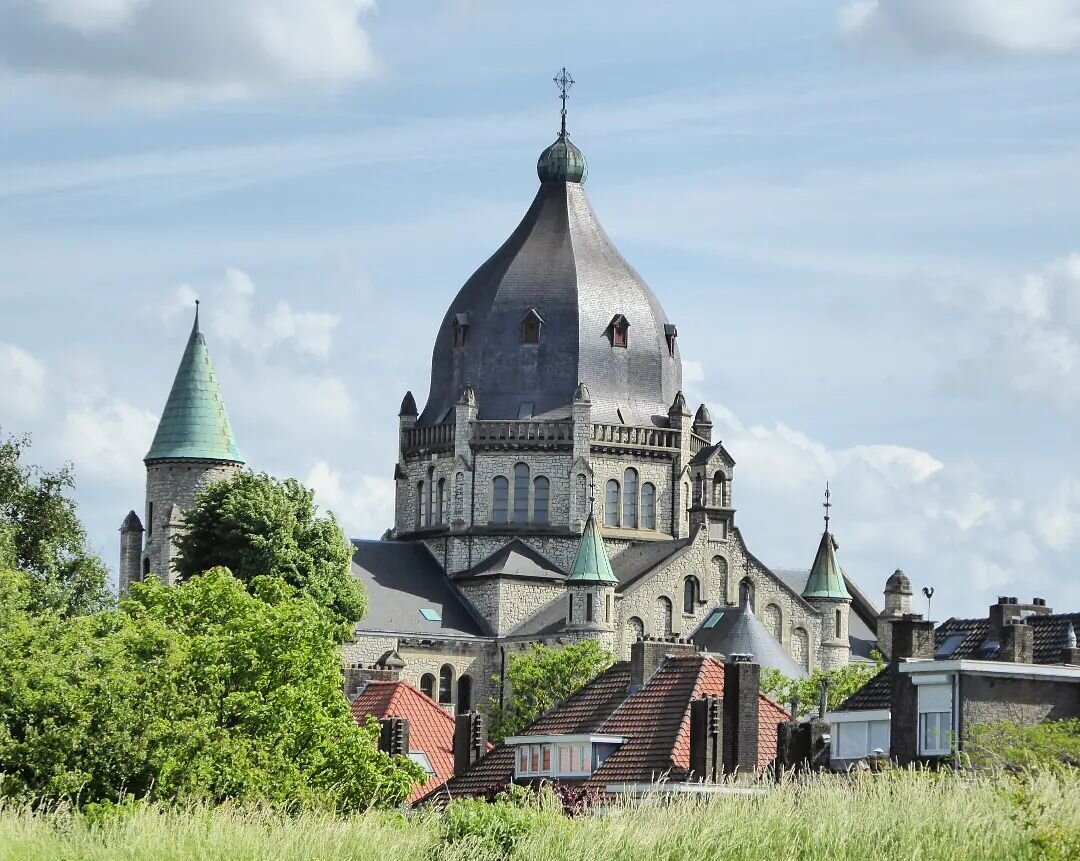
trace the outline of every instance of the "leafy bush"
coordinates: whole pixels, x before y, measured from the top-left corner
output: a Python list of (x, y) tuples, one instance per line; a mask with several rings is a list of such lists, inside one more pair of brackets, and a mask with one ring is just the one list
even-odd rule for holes
[(523, 796), (502, 793), (493, 801), (477, 798), (466, 798), (453, 801), (445, 810), (439, 819), (441, 839), (448, 844), (467, 841), (480, 848), (496, 853), (499, 857), (508, 858), (522, 839), (538, 831), (553, 819), (553, 814), (532, 795), (533, 803), (522, 803)]
[(972, 766), (979, 767), (1018, 769), (1045, 768), (1063, 764), (1080, 767), (1080, 718), (1027, 725), (1009, 721), (973, 725), (968, 729), (964, 747), (965, 754)]
[(785, 708), (789, 708), (794, 697), (798, 699), (798, 717), (817, 712), (822, 681), (828, 679), (827, 709), (833, 709), (862, 687), (883, 668), (884, 662), (880, 653), (875, 650), (873, 654), (874, 664), (854, 663), (830, 670), (815, 669), (807, 679), (792, 679), (772, 668), (764, 668), (761, 672), (761, 691)]

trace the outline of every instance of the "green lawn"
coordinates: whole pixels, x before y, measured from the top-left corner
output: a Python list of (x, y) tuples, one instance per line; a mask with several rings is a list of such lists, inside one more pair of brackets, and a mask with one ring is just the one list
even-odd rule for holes
[(346, 817), (309, 813), (287, 816), (258, 810), (145, 808), (106, 817), (87, 817), (64, 810), (36, 813), (12, 808), (0, 809), (0, 861), (202, 861), (258, 859), (305, 859), (395, 861), (453, 859), (476, 861), (502, 857), (508, 829), (519, 835), (510, 857), (543, 861), (563, 859), (768, 859), (774, 861), (793, 859), (983, 859), (1080, 858), (1080, 774), (1041, 774), (1025, 780), (948, 774), (937, 776), (899, 772), (859, 778), (821, 777), (773, 788), (758, 796), (725, 796), (638, 808), (616, 808), (603, 815), (571, 820), (549, 810), (513, 810), (504, 818), (465, 804), (455, 829), (446, 815), (422, 814), (408, 820), (396, 814), (374, 812)]

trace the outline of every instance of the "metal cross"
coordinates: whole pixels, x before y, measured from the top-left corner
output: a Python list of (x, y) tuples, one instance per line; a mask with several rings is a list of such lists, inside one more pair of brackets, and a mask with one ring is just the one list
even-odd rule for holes
[(564, 66), (560, 71), (553, 79), (560, 91), (560, 97), (562, 105), (561, 110), (561, 135), (566, 135), (566, 118), (567, 116), (566, 103), (570, 90), (575, 82)]
[(826, 531), (828, 531), (830, 516), (830, 509), (832, 506), (830, 499), (831, 495), (828, 482), (826, 483), (825, 498), (825, 502), (822, 504), (825, 510), (825, 514), (824, 518)]

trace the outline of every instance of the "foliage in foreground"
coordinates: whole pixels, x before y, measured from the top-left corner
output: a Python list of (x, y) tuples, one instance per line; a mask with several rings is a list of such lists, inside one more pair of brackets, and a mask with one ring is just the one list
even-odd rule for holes
[(176, 571), (180, 580), (188, 580), (217, 566), (228, 568), (236, 578), (250, 587), (258, 577), (277, 577), (328, 610), (341, 627), (341, 639), (350, 633), (351, 624), (362, 618), (368, 608), (361, 584), (351, 573), (351, 548), (332, 513), (320, 515), (314, 501), (314, 493), (292, 478), (282, 481), (267, 475), (243, 471), (227, 480), (213, 483), (199, 493), (192, 508), (186, 512), (184, 529), (177, 540)]
[[(510, 691), (509, 702), (501, 709), (496, 701), (492, 701), (489, 706), (491, 740), (495, 743), (524, 729), (545, 711), (572, 695), (612, 664), (614, 657), (595, 640), (587, 639), (558, 649), (535, 643), (526, 653), (510, 656), (506, 670), (506, 678)], [(495, 683), (498, 688), (499, 679), (495, 676)]]
[(641, 808), (615, 808), (603, 816), (568, 819), (542, 802), (527, 806), (508, 798), (500, 808), (456, 801), (445, 813), (427, 812), (411, 820), (380, 812), (340, 817), (319, 810), (286, 815), (264, 809), (139, 806), (89, 818), (64, 808), (42, 813), (13, 808), (0, 809), (0, 860), (55, 861), (74, 858), (87, 861), (160, 859), (214, 861), (271, 858), (282, 861), (422, 861), (491, 861), (508, 858), (524, 861), (639, 861), (643, 859), (829, 859), (833, 861), (913, 859), (924, 861), (1015, 861), (1074, 858), (1080, 849), (1080, 778), (1074, 770), (1015, 776), (896, 772), (878, 775), (808, 777), (767, 788), (765, 794), (689, 799)]
[(771, 668), (763, 668), (761, 672), (761, 691), (787, 709), (794, 698), (798, 700), (798, 717), (817, 712), (822, 682), (828, 679), (827, 709), (833, 709), (862, 687), (883, 668), (884, 662), (880, 653), (876, 649), (873, 653), (874, 663), (852, 663), (830, 670), (815, 669), (807, 679), (792, 679)]
[(112, 602), (107, 586), (107, 572), (104, 563), (88, 550), (85, 530), (78, 518), (75, 504), (69, 495), (74, 486), (74, 471), (69, 465), (51, 472), (23, 462), (30, 445), (29, 437), (5, 437), (0, 434), (0, 570), (17, 570), (24, 574), (28, 609), (54, 612), (66, 616), (88, 613), (107, 608)]
[(301, 807), (323, 805), (346, 808), (398, 803), (422, 775), (413, 763), (378, 752), (376, 729), (356, 727), (340, 692), (339, 626), (316, 603), (275, 577), (254, 577), (247, 588), (220, 567), (176, 587), (167, 587), (155, 578), (134, 586), (118, 610), (71, 618), (34, 612), (25, 574), (0, 574), (0, 788), (4, 795), (44, 801), (73, 797), (81, 803), (120, 800), (126, 795), (159, 799), (254, 800)]
[(1018, 769), (1047, 768), (1064, 763), (1073, 766), (1080, 766), (1080, 718), (1027, 725), (1010, 721), (973, 725), (968, 729), (964, 747), (965, 755), (972, 766), (984, 768), (1001, 768)]

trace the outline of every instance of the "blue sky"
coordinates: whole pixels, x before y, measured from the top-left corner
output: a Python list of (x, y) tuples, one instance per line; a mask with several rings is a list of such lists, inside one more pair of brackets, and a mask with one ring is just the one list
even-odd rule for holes
[(423, 402), (435, 329), (455, 291), (512, 230), (535, 192), (535, 158), (559, 128), (553, 74), (565, 63), (577, 80), (570, 102), (570, 133), (589, 158), (588, 194), (605, 227), (678, 323), (689, 399), (706, 402), (735, 461), (736, 517), (755, 553), (776, 566), (809, 566), (818, 542), (823, 484), (830, 480), (842, 564), (874, 596), (897, 565), (936, 591), (933, 616), (980, 614), (996, 595), (1045, 596), (1056, 609), (1080, 608), (1080, 463), (1075, 456), (1080, 405), (1080, 1), (906, 0), (690, 3), (298, 0), (21, 0), (0, 11), (0, 428), (34, 433), (36, 461), (75, 463), (80, 504), (96, 548), (114, 565), (120, 519), (142, 505), (142, 462), (200, 295), (208, 340), (242, 452), (253, 467), (308, 480), (354, 535), (377, 536), (390, 524), (397, 405), (407, 387)]

